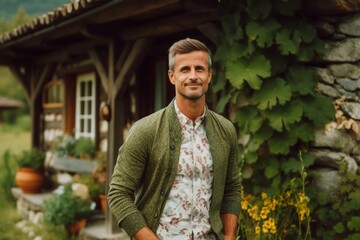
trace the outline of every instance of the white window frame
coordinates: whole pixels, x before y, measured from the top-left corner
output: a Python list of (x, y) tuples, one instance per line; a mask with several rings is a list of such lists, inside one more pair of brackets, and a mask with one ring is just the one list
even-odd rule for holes
[[(96, 94), (96, 88), (95, 73), (88, 73), (82, 74), (77, 76), (76, 91), (76, 110), (75, 133), (75, 138), (77, 139), (83, 137), (90, 138), (95, 141), (95, 123), (96, 119), (95, 116)], [(82, 83), (86, 84), (85, 91), (85, 96), (81, 96), (81, 85)], [(91, 113), (89, 114), (88, 104), (91, 103)], [(91, 92), (88, 91), (89, 83), (91, 83)], [(81, 107), (85, 108), (81, 114)], [(81, 128), (81, 123), (83, 120), (83, 128)], [(90, 93), (90, 95), (87, 94)]]

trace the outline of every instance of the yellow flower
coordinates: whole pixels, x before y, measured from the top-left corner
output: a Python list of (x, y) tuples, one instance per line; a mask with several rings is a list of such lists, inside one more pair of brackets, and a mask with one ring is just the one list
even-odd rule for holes
[(266, 199), (267, 198), (267, 194), (263, 192), (261, 194), (262, 199)]
[(261, 228), (258, 226), (256, 226), (255, 228), (255, 232), (258, 236), (261, 232)]
[(248, 202), (244, 200), (242, 201), (241, 202), (241, 206), (243, 210), (247, 210), (248, 208)]

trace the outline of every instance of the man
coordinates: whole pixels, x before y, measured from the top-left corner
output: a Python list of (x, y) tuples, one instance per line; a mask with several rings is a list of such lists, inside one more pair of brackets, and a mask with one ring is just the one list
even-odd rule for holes
[(203, 43), (197, 40), (188, 38), (174, 43), (169, 50), (169, 65), (168, 76), (176, 91), (175, 99), (165, 108), (154, 113), (134, 123), (125, 142), (120, 149), (118, 158), (110, 184), (108, 196), (109, 205), (119, 224), (130, 236), (139, 239), (236, 239), (237, 222), (240, 209), (240, 189), (241, 183), (237, 160), (237, 135), (233, 124), (223, 117), (211, 111), (206, 107), (205, 96), (212, 76), (210, 51)]

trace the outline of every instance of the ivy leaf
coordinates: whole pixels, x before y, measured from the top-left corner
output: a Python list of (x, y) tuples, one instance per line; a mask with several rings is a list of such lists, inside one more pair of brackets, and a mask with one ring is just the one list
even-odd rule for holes
[(290, 88), (283, 79), (279, 78), (274, 78), (270, 79), (267, 79), (267, 80), (263, 82), (261, 89), (255, 92), (252, 98), (253, 101), (257, 104), (259, 109), (263, 110), (267, 109), (271, 109), (278, 104), (283, 105), (288, 101), (290, 100), (291, 96), (291, 90)]
[(231, 95), (229, 94), (222, 94), (220, 99), (217, 104), (216, 109), (216, 111), (222, 113), (224, 111), (225, 107), (229, 101), (231, 97)]
[(300, 139), (304, 142), (308, 142), (314, 140), (314, 134), (313, 127), (308, 122), (302, 121), (302, 122), (294, 124), (290, 127), (292, 136), (293, 135)]
[(320, 94), (316, 94), (314, 97), (310, 96), (307, 98), (303, 99), (304, 105), (304, 115), (308, 118), (313, 121), (316, 127), (320, 127), (329, 122), (334, 118), (335, 112), (334, 108), (332, 104), (332, 99), (328, 97), (324, 96)]
[(274, 159), (266, 166), (265, 171), (265, 176), (269, 179), (273, 178), (275, 176), (279, 173), (279, 161), (277, 161)]
[(337, 223), (333, 228), (334, 232), (340, 234), (344, 232), (345, 231), (345, 227), (344, 227), (343, 223), (339, 222), (341, 223)]
[(251, 132), (255, 132), (259, 130), (264, 120), (264, 119), (260, 114), (260, 113), (255, 107), (250, 106), (239, 109), (236, 114), (235, 120), (238, 124), (243, 133), (246, 134)]
[(353, 216), (348, 222), (347, 224), (348, 228), (352, 231), (360, 231), (360, 217), (358, 216)]
[(229, 44), (232, 44), (237, 41), (243, 38), (243, 33), (242, 29), (240, 25), (240, 14), (236, 12), (234, 13), (230, 13), (222, 15), (221, 20), (225, 35), (224, 37)]
[(314, 27), (310, 24), (304, 21), (301, 21), (296, 29), (300, 34), (303, 41), (303, 42), (308, 43), (310, 43), (314, 39), (316, 35), (316, 31)]
[(273, 19), (268, 19), (266, 20), (257, 22), (253, 21), (249, 23), (246, 27), (246, 31), (248, 36), (251, 41), (256, 41), (259, 47), (264, 48), (272, 45), (274, 37), (276, 32), (281, 26), (278, 22)]
[(281, 169), (285, 172), (283, 173), (287, 174), (291, 172), (296, 173), (294, 172), (299, 172), (301, 168), (301, 166), (298, 159), (292, 157), (286, 160), (287, 161), (282, 161), (281, 164)]
[(302, 154), (302, 156), (304, 167), (308, 167), (314, 164), (315, 160), (315, 158), (313, 154), (308, 153), (306, 154)]
[(243, 58), (237, 60), (239, 61), (228, 62), (226, 70), (226, 76), (234, 87), (240, 89), (245, 81), (249, 84), (251, 88), (255, 89), (259, 89), (262, 83), (261, 77), (265, 78), (271, 76), (271, 69), (269, 60), (263, 56), (258, 54), (254, 54), (248, 59)]
[(255, 0), (247, 0), (247, 10), (249, 14), (249, 15), (252, 19), (265, 18), (269, 15), (271, 8), (271, 4), (269, 1)]
[(277, 32), (276, 37), (276, 42), (279, 46), (278, 47), (282, 54), (287, 55), (291, 54), (295, 54), (298, 52), (301, 40), (300, 35), (298, 34), (293, 34), (292, 30), (290, 29), (285, 29), (285, 28)]
[(292, 100), (294, 101), (289, 102), (283, 106), (277, 106), (271, 110), (267, 111), (266, 113), (266, 117), (268, 118), (270, 126), (276, 130), (280, 132), (285, 128), (286, 129), (290, 129), (290, 125), (296, 122), (300, 121), (301, 118), (303, 114), (303, 105), (301, 101), (297, 100)]
[(256, 152), (246, 152), (248, 153), (244, 154), (245, 163), (250, 164), (256, 163), (258, 158), (258, 156)]
[(261, 145), (262, 144), (270, 138), (273, 134), (274, 130), (268, 126), (264, 124), (263, 125), (260, 130), (254, 133), (254, 134), (249, 141), (247, 148), (248, 150), (253, 152), (258, 150)]
[(297, 56), (297, 60), (306, 62), (312, 60), (315, 55), (315, 53), (322, 54), (324, 51), (324, 43), (317, 38), (316, 38), (310, 43), (302, 43), (298, 52)]
[(283, 132), (281, 133), (277, 132), (277, 133), (273, 135), (271, 139), (270, 138), (268, 142), (270, 153), (271, 154), (288, 154), (290, 151), (290, 147), (294, 145), (297, 141), (296, 137), (292, 136), (287, 132)]
[(314, 91), (316, 83), (316, 76), (314, 71), (303, 66), (299, 65), (295, 65), (290, 67), (287, 76), (288, 82), (290, 86), (292, 91), (300, 93), (300, 95), (303, 95), (312, 94)]

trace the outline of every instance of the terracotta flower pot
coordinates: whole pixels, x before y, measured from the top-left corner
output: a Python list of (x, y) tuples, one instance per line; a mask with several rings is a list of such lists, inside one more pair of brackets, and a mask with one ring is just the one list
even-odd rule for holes
[(22, 167), (17, 171), (15, 178), (16, 185), (25, 193), (38, 193), (40, 192), (42, 187), (45, 180), (45, 177), (43, 172), (34, 170), (32, 168)]
[(79, 234), (80, 230), (86, 226), (86, 219), (80, 219), (82, 220), (78, 220), (71, 224), (66, 225), (66, 230), (69, 236), (75, 236)]

